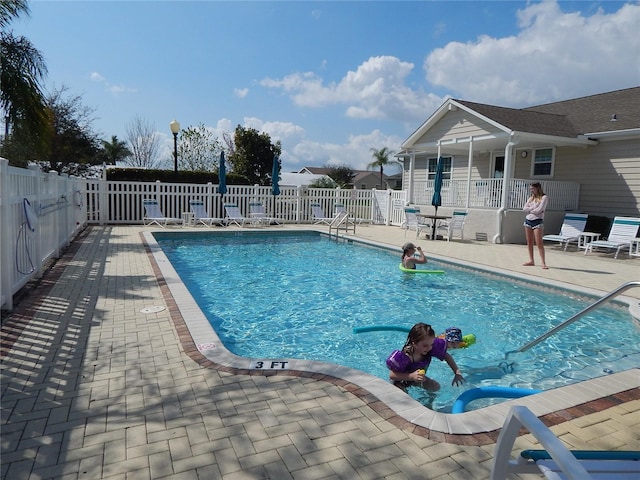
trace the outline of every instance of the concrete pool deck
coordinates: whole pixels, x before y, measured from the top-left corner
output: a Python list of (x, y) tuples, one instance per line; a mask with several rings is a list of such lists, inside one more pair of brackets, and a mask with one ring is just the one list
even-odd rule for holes
[[(178, 306), (180, 284), (160, 274), (162, 268), (142, 241), (141, 232), (156, 230), (139, 226), (107, 226), (88, 228), (37, 285), (31, 287), (2, 325), (2, 478), (221, 478), (225, 479), (348, 478), (488, 478), (497, 430), (479, 434), (450, 433), (454, 415), (442, 415), (448, 424), (424, 426), (389, 409), (374, 393), (340, 377), (317, 374), (268, 375), (213, 362), (205, 356), (208, 350), (199, 350), (186, 323), (193, 313)], [(640, 373), (638, 369), (602, 378), (611, 382), (564, 392), (548, 405), (553, 411), (539, 415), (565, 443), (575, 448), (640, 450)], [(437, 255), (586, 289), (608, 292), (628, 281), (638, 280), (640, 259), (614, 259), (597, 253), (589, 256), (547, 248), (549, 270), (520, 266), (526, 258), (525, 247), (474, 242), (419, 241), (429, 255)], [(356, 229), (358, 238), (397, 246), (414, 237), (395, 227), (363, 226)], [(515, 451), (531, 445), (531, 435), (519, 437)], [(624, 293), (633, 304), (640, 296), (637, 287)], [(474, 422), (471, 411), (462, 426), (468, 428)], [(504, 414), (497, 412), (494, 422), (501, 425)]]

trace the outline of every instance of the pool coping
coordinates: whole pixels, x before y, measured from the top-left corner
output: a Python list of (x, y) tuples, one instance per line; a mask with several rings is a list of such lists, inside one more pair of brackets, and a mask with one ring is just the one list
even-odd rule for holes
[[(361, 397), (384, 418), (396, 425), (431, 439), (452, 443), (480, 445), (495, 442), (510, 407), (514, 405), (526, 405), (549, 425), (563, 422), (613, 405), (640, 398), (640, 367), (557, 388), (537, 394), (458, 414), (441, 413), (429, 409), (385, 380), (351, 368), (325, 362), (282, 358), (251, 358), (238, 356), (227, 350), (156, 241), (152, 230), (140, 233), (172, 318), (186, 353), (200, 365), (235, 374), (256, 375), (282, 375), (306, 377), (334, 383)], [(504, 276), (504, 272), (494, 268), (482, 268), (469, 262), (439, 257), (446, 262), (495, 273)], [(602, 293), (591, 289), (573, 290), (557, 282), (548, 281), (547, 285), (579, 294), (598, 295)], [(347, 240), (388, 248), (396, 248), (384, 244), (353, 238)]]

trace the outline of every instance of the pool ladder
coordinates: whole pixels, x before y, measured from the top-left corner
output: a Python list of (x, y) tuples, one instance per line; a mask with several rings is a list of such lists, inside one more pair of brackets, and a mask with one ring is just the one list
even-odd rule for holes
[(335, 214), (329, 226), (329, 236), (331, 236), (333, 228), (335, 231), (336, 239), (338, 238), (338, 234), (341, 227), (345, 229), (345, 233), (348, 233), (350, 226), (352, 226), (353, 232), (355, 235), (355, 222), (350, 216), (348, 212), (344, 211), (340, 211)]
[(640, 286), (640, 281), (632, 281), (624, 284), (610, 292), (581, 311), (571, 317), (525, 345), (519, 349), (508, 353), (517, 353), (524, 352), (535, 346), (566, 327), (596, 308), (597, 308), (614, 297), (627, 290), (630, 288)]

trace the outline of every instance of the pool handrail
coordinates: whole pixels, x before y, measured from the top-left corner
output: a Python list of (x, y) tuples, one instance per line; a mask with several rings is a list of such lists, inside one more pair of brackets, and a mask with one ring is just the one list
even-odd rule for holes
[(609, 300), (630, 288), (640, 286), (640, 281), (632, 281), (621, 285), (621, 286), (608, 293), (593, 303), (560, 324), (554, 327), (530, 342), (523, 346), (518, 350), (507, 352), (507, 356), (512, 353), (519, 353), (524, 352), (535, 346), (574, 322), (580, 318)]

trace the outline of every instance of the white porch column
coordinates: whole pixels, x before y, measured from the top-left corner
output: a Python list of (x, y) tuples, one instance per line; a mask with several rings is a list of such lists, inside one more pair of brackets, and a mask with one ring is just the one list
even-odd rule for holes
[(409, 171), (409, 187), (408, 202), (413, 204), (414, 194), (414, 184), (415, 162), (415, 151), (413, 148), (411, 151)]
[(472, 169), (473, 149), (473, 137), (470, 137), (468, 155), (468, 159), (467, 182), (467, 188), (465, 208), (468, 210), (470, 205), (470, 186)]

